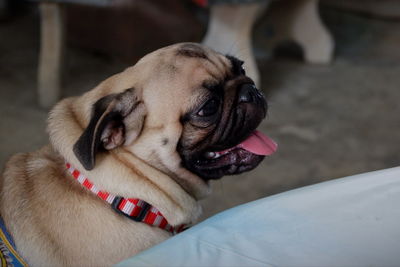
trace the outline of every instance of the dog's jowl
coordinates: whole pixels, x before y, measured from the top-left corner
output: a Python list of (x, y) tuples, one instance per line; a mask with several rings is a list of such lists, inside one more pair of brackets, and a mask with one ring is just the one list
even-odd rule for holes
[(83, 95), (62, 100), (50, 112), (48, 122), (50, 144), (35, 152), (14, 155), (7, 163), (0, 182), (1, 190), (0, 211), (6, 228), (10, 234), (21, 257), (31, 266), (109, 266), (152, 246), (181, 231), (196, 221), (201, 211), (198, 200), (210, 193), (209, 180), (240, 173), (254, 169), (265, 156), (274, 153), (277, 145), (268, 137), (256, 129), (267, 113), (267, 105), (263, 95), (245, 73), (242, 67), (243, 62), (232, 56), (225, 56), (195, 43), (183, 43), (160, 49), (144, 57), (133, 66), (107, 79)]

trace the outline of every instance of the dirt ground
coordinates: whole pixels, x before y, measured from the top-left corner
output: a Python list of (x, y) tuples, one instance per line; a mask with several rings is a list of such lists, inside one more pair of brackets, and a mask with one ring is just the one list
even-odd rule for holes
[[(271, 51), (264, 50), (266, 26), (261, 24), (256, 32), (255, 45), (261, 70), (263, 89), (267, 94), (270, 107), (268, 118), (261, 124), (261, 130), (277, 141), (280, 151), (267, 159), (254, 171), (234, 177), (228, 177), (213, 183), (214, 193), (203, 202), (205, 212), (203, 218), (230, 207), (273, 194), (331, 179), (400, 165), (400, 115), (400, 22), (373, 19), (325, 8), (322, 14), (336, 41), (336, 54), (334, 62), (327, 66), (305, 64), (296, 57), (284, 57), (270, 58)], [(48, 142), (45, 130), (47, 111), (39, 108), (36, 103), (36, 81), (39, 28), (37, 10), (0, 22), (0, 166), (12, 153), (35, 150)], [(125, 68), (128, 64), (74, 47), (68, 47), (67, 60), (63, 96), (79, 94), (90, 89), (107, 77)]]

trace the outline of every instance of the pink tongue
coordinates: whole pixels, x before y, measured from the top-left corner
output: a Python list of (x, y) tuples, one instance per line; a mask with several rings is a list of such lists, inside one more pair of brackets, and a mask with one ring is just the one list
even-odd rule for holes
[(260, 131), (257, 130), (253, 132), (251, 136), (237, 146), (250, 152), (254, 154), (261, 155), (270, 155), (274, 153), (277, 149), (277, 145), (272, 139), (260, 132)]

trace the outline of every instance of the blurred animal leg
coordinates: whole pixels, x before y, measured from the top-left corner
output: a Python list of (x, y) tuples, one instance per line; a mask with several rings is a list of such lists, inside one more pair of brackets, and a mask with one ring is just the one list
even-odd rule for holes
[(62, 5), (54, 2), (40, 2), (41, 22), (41, 32), (38, 77), (38, 96), (40, 107), (48, 108), (55, 104), (59, 98), (61, 87), (61, 80), (63, 63), (64, 43), (64, 11)]
[(331, 35), (321, 20), (318, 10), (318, 0), (297, 0), (293, 2), (293, 8), (290, 13), (292, 18), (288, 20), (291, 23), (287, 25), (289, 28), (287, 32), (290, 34), (293, 40), (300, 44), (304, 52), (304, 58), (307, 62), (312, 63), (326, 64), (331, 62), (333, 56), (334, 42)]
[(203, 40), (203, 44), (210, 47), (219, 52), (236, 56), (245, 62), (244, 67), (248, 76), (254, 80), (258, 87), (260, 83), (259, 73), (252, 49), (252, 29), (255, 22), (259, 16), (263, 13), (269, 2), (269, 0), (260, 2), (241, 4), (217, 4), (210, 7), (210, 18), (206, 35)]

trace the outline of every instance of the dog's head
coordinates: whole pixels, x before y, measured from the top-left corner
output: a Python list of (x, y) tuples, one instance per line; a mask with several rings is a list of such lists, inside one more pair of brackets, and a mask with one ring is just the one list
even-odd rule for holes
[(265, 156), (275, 152), (276, 146), (273, 141), (256, 130), (257, 126), (266, 115), (267, 105), (263, 96), (242, 68), (243, 62), (234, 57), (222, 55), (200, 45), (191, 43), (184, 43), (171, 46), (158, 50), (144, 57), (134, 66), (110, 78), (80, 98), (82, 105), (87, 105), (87, 126), (74, 147), (75, 155), (87, 170), (95, 168), (96, 153), (121, 147), (154, 167), (168, 174), (192, 194), (198, 195), (196, 186), (207, 185), (207, 180), (220, 178), (225, 175), (237, 174), (255, 168)]

